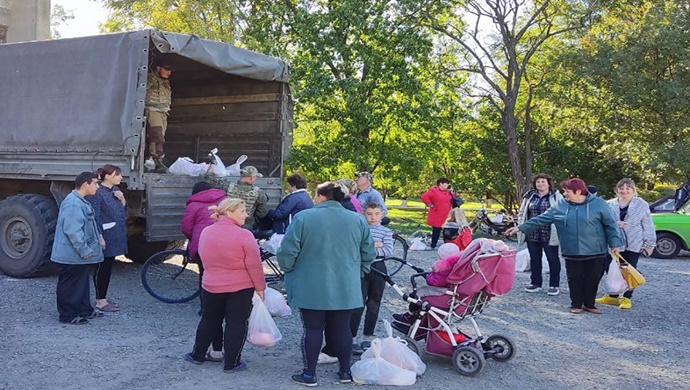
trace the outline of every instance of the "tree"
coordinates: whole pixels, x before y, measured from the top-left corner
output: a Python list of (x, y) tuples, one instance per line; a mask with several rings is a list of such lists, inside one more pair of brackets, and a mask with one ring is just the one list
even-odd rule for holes
[(58, 39), (62, 37), (58, 29), (61, 26), (67, 24), (75, 18), (72, 9), (66, 9), (61, 5), (57, 4), (53, 6), (51, 13), (50, 25), (51, 29), (51, 37), (54, 39)]
[[(518, 0), (469, 0), (462, 7), (451, 1), (430, 1), (424, 10), (430, 27), (457, 43), (463, 49), (459, 54), (463, 60), (461, 66), (453, 70), (475, 75), (473, 87), (468, 91), (470, 95), (488, 102), (500, 115), (500, 130), (507, 147), (511, 172), (518, 194), (526, 191), (528, 179), (526, 173), (530, 173), (533, 159), (531, 147), (532, 133), (531, 111), (533, 107), (532, 97), (542, 75), (531, 73), (531, 61), (545, 43), (557, 36), (582, 27), (584, 18), (589, 11), (576, 3), (572, 5), (565, 1), (541, 0), (536, 1)], [(453, 15), (467, 14), (467, 22)]]

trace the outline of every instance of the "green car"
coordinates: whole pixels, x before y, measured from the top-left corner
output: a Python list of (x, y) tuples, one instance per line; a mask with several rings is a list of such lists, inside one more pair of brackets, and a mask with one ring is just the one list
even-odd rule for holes
[(689, 201), (675, 211), (671, 212), (652, 213), (652, 218), (657, 236), (656, 248), (653, 253), (653, 257), (665, 259), (676, 258), (681, 249), (689, 251), (690, 235), (690, 203)]

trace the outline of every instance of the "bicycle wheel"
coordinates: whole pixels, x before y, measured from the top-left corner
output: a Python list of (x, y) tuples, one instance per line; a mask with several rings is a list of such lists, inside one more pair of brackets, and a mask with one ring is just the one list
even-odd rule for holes
[(405, 260), (400, 258), (394, 257), (387, 257), (378, 261), (383, 261), (386, 267), (388, 276), (392, 277), (402, 270), (405, 264)]
[(409, 246), (407, 242), (403, 237), (396, 233), (393, 236), (394, 242), (391, 257), (396, 257), (403, 260), (407, 260), (407, 257)]
[(192, 263), (185, 250), (177, 249), (159, 252), (150, 257), (143, 266), (141, 277), (142, 283), (147, 292), (155, 298), (163, 302), (170, 303), (182, 303), (190, 301), (199, 296), (201, 290), (198, 264)]

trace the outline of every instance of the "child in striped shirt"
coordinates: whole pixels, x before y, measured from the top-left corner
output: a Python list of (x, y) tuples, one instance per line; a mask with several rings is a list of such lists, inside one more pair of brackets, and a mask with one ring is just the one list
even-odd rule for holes
[[(379, 311), (385, 286), (385, 280), (380, 274), (373, 270), (361, 279), (361, 286), (366, 312), (363, 329), (364, 340), (359, 344), (353, 344), (353, 353), (361, 353), (371, 345), (370, 341), (374, 336), (374, 332), (378, 319)], [(381, 221), (384, 215), (382, 206), (376, 203), (367, 203), (364, 208), (364, 215), (369, 225), (375, 248), (379, 261), (375, 261), (371, 267), (387, 274), (386, 266), (382, 259), (392, 255), (394, 241), (393, 238), (393, 232), (389, 229), (381, 225)], [(353, 339), (357, 336), (359, 325), (365, 307), (353, 310), (351, 318), (350, 326)]]

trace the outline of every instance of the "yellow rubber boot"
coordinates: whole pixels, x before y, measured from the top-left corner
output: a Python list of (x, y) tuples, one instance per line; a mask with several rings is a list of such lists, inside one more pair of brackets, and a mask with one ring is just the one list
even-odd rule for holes
[(620, 309), (631, 309), (631, 300), (628, 298), (622, 298), (621, 302), (619, 306)]
[(622, 299), (618, 297), (611, 297), (611, 296), (607, 294), (603, 296), (603, 297), (595, 299), (596, 303), (609, 305), (618, 306), (622, 303)]

